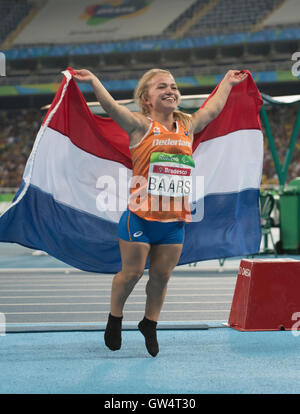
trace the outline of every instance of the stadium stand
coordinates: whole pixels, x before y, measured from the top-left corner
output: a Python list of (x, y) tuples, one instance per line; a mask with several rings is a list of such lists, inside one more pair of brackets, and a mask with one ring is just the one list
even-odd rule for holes
[(231, 33), (250, 32), (265, 16), (271, 12), (278, 6), (284, 2), (281, 0), (248, 0), (243, 2), (239, 0), (218, 0), (214, 5), (201, 19), (197, 21), (185, 35), (191, 36), (206, 35), (215, 35)]
[(164, 30), (164, 34), (168, 37), (169, 36), (177, 38), (178, 37), (183, 36), (194, 23), (197, 19), (198, 20), (208, 12), (218, 0), (213, 1), (209, 0), (197, 0), (196, 2), (180, 15)]
[[(39, 107), (51, 101), (61, 79), (60, 71), (68, 66), (89, 68), (98, 74), (107, 88), (118, 98), (130, 97), (139, 77), (148, 69), (155, 66), (171, 69), (183, 93), (209, 93), (229, 68), (249, 69), (262, 92), (272, 95), (300, 93), (299, 82), (291, 73), (291, 54), (300, 50), (300, 0), (190, 0), (186, 1), (158, 0), (107, 2), (106, 16), (111, 16), (105, 26), (97, 25), (95, 20), (101, 16), (96, 9), (86, 9), (93, 4), (90, 0), (78, 0), (59, 2), (51, 0), (0, 0), (0, 41), (7, 60), (7, 77), (0, 79), (0, 102), (6, 104), (0, 115), (0, 187), (19, 187), (20, 179), (42, 116)], [(283, 160), (295, 120), (297, 107), (289, 106), (284, 107), (278, 106), (268, 112), (280, 159)], [(129, 9), (139, 11), (141, 26), (133, 24), (133, 20), (121, 18), (123, 30), (105, 33), (104, 27), (113, 29), (116, 25), (111, 17), (117, 3), (126, 6), (148, 5), (145, 10)], [(274, 164), (266, 140), (263, 179), (263, 183), (274, 183), (277, 179)], [(61, 10), (72, 4), (72, 14), (61, 13), (61, 24), (66, 22), (70, 31), (62, 37), (59, 25), (54, 23), (58, 10), (53, 6), (61, 3)], [(297, 142), (289, 173), (288, 180), (300, 175), (300, 148)], [(79, 86), (87, 99), (91, 99), (92, 94), (88, 84)], [(42, 12), (51, 29), (47, 30), (41, 18)], [(77, 15), (78, 26), (69, 26)], [(52, 38), (45, 41), (45, 36), (50, 30)], [(122, 32), (130, 23), (131, 29), (126, 30), (127, 36)], [(23, 110), (9, 110), (15, 105)], [(28, 95), (27, 101), (21, 99)], [(86, 35), (85, 30), (93, 36)]]
[(36, 134), (40, 126), (42, 116), (39, 109), (29, 108), (31, 109), (15, 110), (11, 111), (3, 110), (0, 111), (0, 187), (6, 187), (15, 188), (20, 185), (26, 162), (31, 151)]
[(150, 36), (159, 36), (168, 25), (179, 15), (191, 6), (195, 0), (149, 0), (139, 0), (107, 1), (94, 4), (89, 0), (66, 0), (62, 1), (48, 0), (28, 26), (14, 40), (14, 45), (41, 44), (63, 44), (120, 40)]
[[(287, 149), (289, 145), (293, 127), (295, 122), (299, 105), (297, 106), (274, 106), (268, 110), (268, 115), (270, 124), (279, 158), (281, 164), (283, 164), (285, 159)], [(273, 159), (268, 145), (268, 141), (264, 140), (264, 160), (262, 182), (264, 184), (278, 184), (278, 179)], [(292, 159), (287, 179), (287, 182), (295, 178), (300, 176), (300, 143), (298, 139)]]
[(0, 45), (4, 41), (11, 32), (16, 29), (16, 28), (24, 18), (28, 15), (31, 10), (33, 6), (30, 2), (23, 2), (16, 0), (0, 0), (0, 14), (1, 18), (0, 33)]
[(299, 6), (299, 0), (289, 0), (284, 2), (283, 2), (282, 6), (277, 8), (274, 13), (270, 14), (263, 22), (262, 25), (264, 28), (269, 27), (283, 27), (286, 25), (290, 26), (295, 25), (299, 27), (299, 14), (297, 13), (297, 9)]
[[(160, 5), (159, 18), (165, 20), (164, 26), (160, 26), (160, 19), (153, 24), (153, 18), (148, 20), (149, 28), (156, 25), (160, 30), (150, 34), (143, 19), (144, 35), (137, 37), (138, 31), (128, 31), (128, 40), (121, 36), (120, 40), (103, 41), (103, 36), (97, 35), (97, 40), (101, 36), (101, 41), (87, 43), (85, 33), (80, 38), (80, 42), (61, 44), (63, 37), (59, 36), (59, 30), (52, 30), (60, 42), (41, 44), (42, 36), (35, 29), (44, 26), (40, 16), (48, 10), (45, 19), (51, 27), (58, 26), (53, 23), (55, 13), (53, 1), (44, 2), (31, 0), (28, 4), (40, 7), (40, 10), (15, 40), (14, 44), (6, 50), (7, 68), (10, 74), (1, 84), (14, 88), (5, 88), (7, 92), (22, 94), (35, 90), (41, 92), (42, 87), (28, 88), (20, 87), (24, 85), (58, 84), (59, 72), (68, 66), (79, 67), (83, 65), (101, 73), (102, 78), (112, 90), (131, 90), (139, 76), (149, 67), (158, 66), (170, 68), (177, 78), (182, 78), (181, 84), (191, 87), (199, 86), (200, 75), (202, 84), (210, 86), (216, 83), (222, 74), (231, 67), (246, 68), (255, 74), (258, 82), (276, 82), (284, 78), (291, 81), (290, 68), (290, 55), (300, 48), (300, 27), (295, 27), (295, 17), (289, 25), (285, 16), (286, 24), (279, 29), (263, 25), (264, 19), (270, 19), (274, 13), (280, 14), (294, 0), (251, 0), (242, 2), (223, 0), (194, 0), (184, 3), (184, 7), (178, 7), (182, 2), (172, 2), (172, 11), (176, 16), (169, 25), (165, 16), (170, 14), (166, 7), (162, 9), (161, 4), (170, 4), (170, 0), (158, 1), (153, 0), (151, 4), (155, 10), (154, 6)], [(70, 17), (68, 31), (72, 34), (75, 16), (82, 16), (77, 8), (77, 12)], [(36, 42), (30, 44), (21, 44), (26, 38), (26, 30)], [(84, 2), (80, 1), (82, 13), (89, 1)], [(123, 18), (118, 20), (127, 27), (129, 22)], [(299, 1), (293, 14), (299, 16)], [(104, 24), (112, 26), (114, 18)], [(66, 8), (69, 2), (65, 1), (62, 7)], [(95, 30), (100, 31), (96, 24), (91, 33)], [(73, 2), (75, 10), (79, 2)], [(55, 86), (46, 88), (52, 91)]]

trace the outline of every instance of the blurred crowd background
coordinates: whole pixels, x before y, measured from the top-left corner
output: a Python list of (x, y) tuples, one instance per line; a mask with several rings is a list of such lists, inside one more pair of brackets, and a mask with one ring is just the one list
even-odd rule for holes
[(0, 112), (0, 187), (16, 188), (20, 185), (26, 162), (30, 154), (37, 132), (40, 127), (42, 117), (39, 109), (30, 108), (30, 109), (13, 110)]

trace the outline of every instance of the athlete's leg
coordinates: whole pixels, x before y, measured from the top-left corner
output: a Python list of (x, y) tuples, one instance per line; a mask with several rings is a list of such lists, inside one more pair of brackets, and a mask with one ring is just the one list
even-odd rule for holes
[(147, 299), (146, 303), (145, 314), (146, 318), (157, 322), (161, 311), (167, 290), (167, 285), (172, 272), (178, 263), (182, 249), (183, 244), (170, 244), (168, 245), (156, 245), (152, 246), (150, 251), (149, 274), (149, 279), (146, 288)]
[(123, 308), (127, 298), (142, 275), (143, 275), (147, 257), (150, 250), (150, 245), (145, 243), (129, 242), (119, 239), (122, 262), (122, 270), (115, 275), (112, 283), (111, 300), (111, 306), (110, 310), (111, 314), (118, 317), (122, 317), (123, 313)]
[(119, 238), (122, 263), (122, 270), (114, 276), (112, 284), (111, 295), (111, 303), (110, 312), (104, 336), (105, 344), (112, 350), (118, 350), (121, 346), (121, 330), (122, 326), (123, 310), (126, 300), (136, 284), (143, 274), (146, 261), (150, 249), (150, 245), (146, 243), (142, 243), (128, 242)]
[(150, 250), (149, 279), (146, 286), (146, 292), (147, 296), (144, 319), (140, 322), (138, 326), (145, 338), (145, 343), (148, 351), (152, 356), (156, 356), (159, 350), (156, 333), (156, 326), (164, 301), (167, 290), (167, 285), (173, 269), (178, 264), (182, 249), (183, 244), (170, 244), (168, 245), (153, 245)]

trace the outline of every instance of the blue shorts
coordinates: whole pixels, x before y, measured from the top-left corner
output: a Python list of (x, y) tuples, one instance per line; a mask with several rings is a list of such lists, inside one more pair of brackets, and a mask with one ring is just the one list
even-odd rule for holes
[(183, 221), (171, 222), (150, 221), (141, 218), (127, 209), (122, 215), (119, 222), (118, 231), (118, 235), (120, 239), (131, 242), (141, 242), (149, 244), (182, 244), (184, 240), (185, 230), (185, 224)]

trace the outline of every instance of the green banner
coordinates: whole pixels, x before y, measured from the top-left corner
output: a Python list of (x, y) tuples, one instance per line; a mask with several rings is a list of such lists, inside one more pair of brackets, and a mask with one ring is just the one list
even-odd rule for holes
[(14, 194), (12, 193), (3, 193), (1, 194), (0, 195), (0, 202), (11, 202), (14, 196)]
[(182, 154), (171, 154), (159, 152), (155, 152), (151, 154), (150, 161), (151, 163), (155, 162), (169, 162), (173, 163), (186, 165), (190, 167), (195, 167), (194, 159), (190, 156)]

